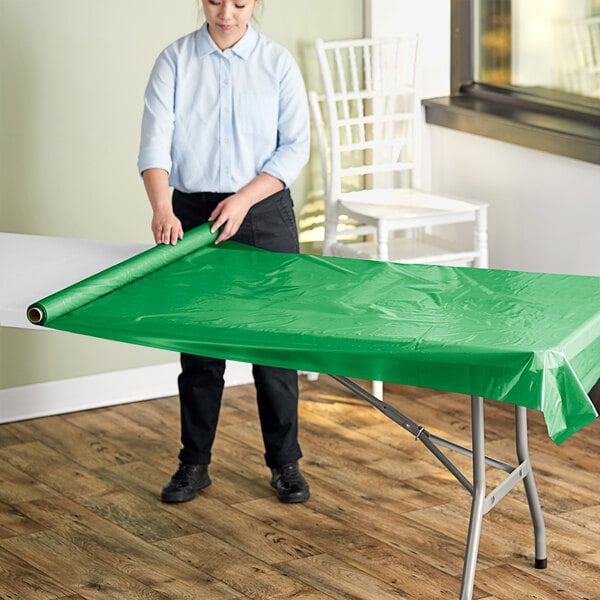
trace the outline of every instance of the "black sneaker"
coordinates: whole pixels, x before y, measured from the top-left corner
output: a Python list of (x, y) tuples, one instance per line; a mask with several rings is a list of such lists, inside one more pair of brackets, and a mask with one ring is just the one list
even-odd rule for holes
[(307, 501), (310, 495), (309, 490), (309, 486), (305, 479), (300, 472), (297, 463), (293, 463), (271, 469), (272, 473), (271, 486), (277, 490), (277, 497), (281, 502), (288, 503), (298, 503)]
[(163, 488), (161, 494), (161, 500), (164, 502), (183, 502), (191, 500), (196, 497), (198, 491), (207, 487), (212, 483), (208, 473), (208, 465), (193, 465), (180, 463), (179, 467), (168, 483)]

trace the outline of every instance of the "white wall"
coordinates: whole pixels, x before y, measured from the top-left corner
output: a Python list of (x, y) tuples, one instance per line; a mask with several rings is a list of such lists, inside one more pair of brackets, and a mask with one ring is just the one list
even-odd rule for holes
[[(401, 32), (419, 34), (418, 53), (416, 64), (416, 95), (419, 102), (423, 98), (446, 96), (450, 93), (450, 2), (446, 0), (421, 0), (417, 3), (413, 0), (365, 0), (365, 35), (373, 37), (392, 37)], [(417, 151), (421, 163), (419, 176), (414, 185), (425, 189), (432, 189), (430, 151), (430, 139), (424, 124), (424, 113), (422, 109), (422, 118), (420, 132), (420, 147)]]
[[(495, 268), (600, 275), (600, 256), (598, 224), (600, 220), (600, 166), (453, 130), (423, 124), (423, 166), (427, 175), (422, 184), (435, 191), (489, 202), (490, 266)], [(450, 24), (449, 2), (442, 0), (422, 0), (418, 3), (407, 0), (368, 0), (365, 5), (372, 36), (392, 35), (403, 30), (418, 31), (423, 41), (423, 67), (421, 97), (447, 95), (450, 84), (449, 40)]]
[(417, 60), (417, 85), (422, 98), (447, 95), (449, 91), (450, 53), (450, 2), (446, 0), (384, 0), (366, 0), (366, 34), (375, 37), (391, 37), (401, 32), (419, 34), (419, 54)]
[(600, 166), (441, 127), (429, 126), (431, 138), (432, 179), (434, 189), (465, 197), (475, 198), (489, 202), (489, 246), (490, 266), (496, 268), (543, 272), (600, 275), (600, 170)]

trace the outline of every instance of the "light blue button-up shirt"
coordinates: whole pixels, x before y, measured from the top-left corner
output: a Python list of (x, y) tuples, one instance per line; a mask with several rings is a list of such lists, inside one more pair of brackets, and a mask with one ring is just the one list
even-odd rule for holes
[(160, 54), (153, 68), (145, 94), (138, 168), (140, 173), (149, 168), (161, 168), (169, 172), (169, 184), (182, 192), (236, 192), (262, 172), (272, 175), (288, 186), (295, 180), (308, 159), (310, 142), (309, 118), (305, 86), (299, 69), (290, 51), (249, 27), (243, 38), (232, 48), (221, 51), (210, 37), (206, 23), (200, 29), (174, 42)]

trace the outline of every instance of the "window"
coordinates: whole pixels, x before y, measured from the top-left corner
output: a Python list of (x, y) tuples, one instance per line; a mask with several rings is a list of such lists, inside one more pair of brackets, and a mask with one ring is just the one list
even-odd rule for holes
[(423, 101), (428, 122), (595, 163), (600, 164), (600, 0), (452, 0), (452, 97)]
[(538, 86), (570, 92), (581, 95), (600, 98), (600, 1), (576, 0), (551, 1), (545, 0), (479, 0), (473, 7), (474, 59), (474, 79), (483, 83), (501, 85)]

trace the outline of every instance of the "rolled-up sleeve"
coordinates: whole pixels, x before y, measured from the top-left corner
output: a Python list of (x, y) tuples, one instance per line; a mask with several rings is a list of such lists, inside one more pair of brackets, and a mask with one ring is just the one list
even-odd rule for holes
[(299, 68), (291, 56), (287, 54), (280, 82), (278, 127), (278, 143), (276, 149), (263, 166), (262, 171), (280, 179), (288, 187), (298, 176), (304, 166), (308, 161), (310, 149), (310, 129), (309, 114), (306, 89), (303, 78)]
[(140, 174), (148, 168), (160, 168), (170, 173), (172, 167), (171, 148), (174, 126), (174, 105), (176, 66), (173, 58), (165, 50), (158, 58), (155, 64), (145, 91), (143, 116), (142, 120), (140, 148), (138, 158), (138, 170)]

